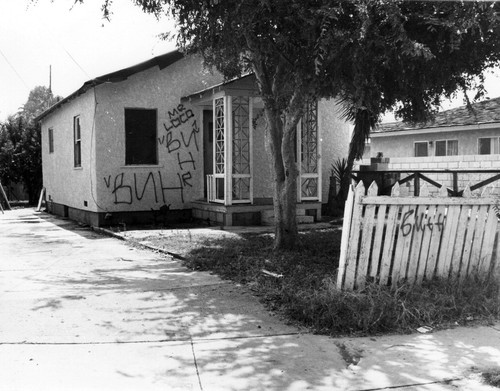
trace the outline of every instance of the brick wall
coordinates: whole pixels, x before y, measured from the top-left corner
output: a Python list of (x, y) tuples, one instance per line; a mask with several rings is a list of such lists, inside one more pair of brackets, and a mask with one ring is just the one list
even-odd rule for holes
[[(459, 155), (461, 156), (431, 157), (408, 157), (390, 158), (389, 166), (388, 170), (447, 170), (500, 170), (500, 155)], [(473, 185), (494, 175), (489, 173), (458, 173), (458, 187), (460, 191), (468, 184)], [(436, 174), (423, 174), (430, 178), (451, 188), (453, 187), (452, 175), (447, 173), (438, 173)], [(401, 185), (401, 194), (413, 195), (413, 181)], [(492, 183), (494, 194), (500, 195), (500, 181)], [(357, 170), (361, 164), (370, 164), (370, 159), (364, 159), (357, 164), (353, 169)], [(438, 189), (428, 183), (430, 193), (437, 193)], [(481, 188), (472, 193), (477, 195), (483, 190)], [(401, 179), (408, 175), (401, 174)], [(421, 185), (425, 182), (421, 181)]]

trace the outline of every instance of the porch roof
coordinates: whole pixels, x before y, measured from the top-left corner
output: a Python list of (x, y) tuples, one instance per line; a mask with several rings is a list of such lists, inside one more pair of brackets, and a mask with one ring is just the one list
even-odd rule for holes
[(192, 104), (202, 103), (211, 101), (214, 94), (221, 92), (225, 92), (226, 95), (258, 96), (258, 91), (254, 74), (252, 73), (229, 80), (212, 86), (200, 91), (191, 94), (181, 98), (181, 102), (188, 102)]

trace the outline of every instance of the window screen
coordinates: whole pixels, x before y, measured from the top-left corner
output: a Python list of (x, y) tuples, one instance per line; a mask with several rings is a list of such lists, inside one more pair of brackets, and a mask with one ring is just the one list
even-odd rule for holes
[(498, 143), (498, 138), (494, 137), (493, 138), (487, 137), (489, 138), (479, 138), (478, 141), (478, 154), (485, 155), (498, 153), (498, 146), (497, 141)]
[(446, 156), (446, 141), (444, 140), (440, 141), (436, 141), (435, 144), (435, 156)]
[(81, 167), (81, 133), (80, 118), (79, 116), (75, 116), (73, 120), (74, 145), (74, 167)]
[(440, 140), (435, 142), (435, 156), (453, 156), (458, 155), (458, 140)]
[(415, 145), (415, 157), (423, 157), (428, 156), (428, 143), (426, 142), (416, 142)]
[(54, 143), (53, 128), (49, 128), (48, 131), (48, 135), (49, 149), (49, 153), (53, 153), (54, 151)]
[(126, 144), (125, 161), (125, 165), (134, 165), (157, 164), (157, 149), (156, 145), (157, 131), (157, 111), (154, 109), (125, 109), (125, 140)]

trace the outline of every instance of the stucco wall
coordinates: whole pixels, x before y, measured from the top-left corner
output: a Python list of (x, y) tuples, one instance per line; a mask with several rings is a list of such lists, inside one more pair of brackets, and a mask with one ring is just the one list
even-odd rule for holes
[[(95, 158), (95, 152), (92, 148), (95, 144), (93, 132), (94, 96), (92, 91), (87, 91), (86, 93), (64, 105), (64, 110), (57, 110), (42, 121), (42, 153), (43, 183), (46, 190), (46, 196), (49, 201), (88, 211), (97, 211), (95, 182), (91, 182), (91, 163)], [(81, 137), (81, 168), (74, 168), (74, 154), (73, 117), (80, 115)], [(54, 152), (49, 154), (48, 129), (53, 128), (54, 140)]]
[[(96, 171), (97, 191), (100, 206), (107, 211), (134, 211), (158, 209), (166, 203), (172, 209), (183, 209), (192, 207), (189, 201), (203, 197), (203, 149), (201, 111), (187, 103), (179, 103), (182, 97), (220, 82), (222, 78), (203, 69), (200, 59), (193, 57), (187, 57), (162, 70), (155, 67), (131, 76), (125, 81), (97, 86), (96, 91), (98, 110), (96, 120), (97, 152), (97, 167)], [(125, 135), (124, 108), (144, 108), (157, 110), (157, 134), (158, 164), (146, 166), (125, 166)]]
[(254, 194), (254, 198), (273, 198), (273, 174), (272, 167), (271, 152), (268, 147), (268, 143), (266, 139), (265, 122), (264, 114), (262, 109), (254, 110), (255, 125), (253, 136), (253, 150)]
[(332, 98), (329, 100), (321, 100), (318, 105), (318, 112), (321, 148), (320, 150), (322, 165), (322, 202), (326, 203), (328, 199), (329, 182), (331, 173), (331, 165), (339, 158), (347, 158), (350, 139), (352, 132), (353, 126), (340, 118), (341, 109)]
[(414, 142), (423, 141), (433, 141), (432, 146), (429, 146), (429, 156), (435, 156), (435, 141), (440, 140), (458, 140), (458, 155), (476, 155), (478, 151), (478, 138), (483, 137), (500, 137), (500, 128), (496, 129), (487, 129), (483, 130), (479, 129), (471, 130), (447, 132), (440, 132), (424, 134), (425, 133), (407, 135), (377, 136), (371, 138), (370, 156), (374, 157), (378, 152), (382, 152), (384, 156), (391, 157), (414, 157)]

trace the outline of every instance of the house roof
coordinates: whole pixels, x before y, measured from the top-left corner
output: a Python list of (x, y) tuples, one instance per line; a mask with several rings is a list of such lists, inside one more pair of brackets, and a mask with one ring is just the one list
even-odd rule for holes
[(244, 75), (233, 78), (234, 79), (227, 80), (199, 91), (193, 93), (187, 96), (182, 97), (180, 101), (197, 102), (202, 101), (211, 97), (215, 93), (224, 90), (232, 90), (230, 89), (253, 91), (257, 91), (257, 87), (254, 73), (249, 73)]
[(153, 58), (135, 65), (110, 73), (98, 77), (87, 81), (77, 90), (53, 105), (46, 110), (34, 119), (37, 121), (41, 120), (59, 108), (64, 104), (84, 93), (95, 86), (105, 83), (119, 82), (125, 80), (130, 76), (153, 67), (158, 66), (160, 70), (165, 68), (184, 57), (184, 54), (177, 50), (175, 50)]
[(472, 104), (473, 112), (469, 111), (468, 106), (463, 106), (443, 111), (436, 114), (434, 120), (424, 123), (410, 124), (402, 122), (382, 123), (374, 131), (374, 133), (383, 133), (415, 130), (459, 126), (475, 125), (496, 123), (500, 123), (500, 97), (490, 99)]

